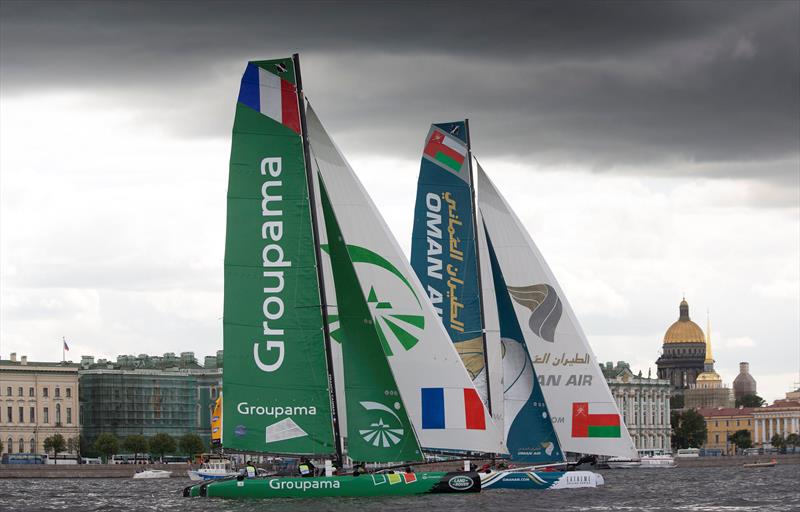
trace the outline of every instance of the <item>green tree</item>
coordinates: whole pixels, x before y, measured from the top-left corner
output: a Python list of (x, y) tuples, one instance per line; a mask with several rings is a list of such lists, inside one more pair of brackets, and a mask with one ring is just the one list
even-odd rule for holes
[(736, 407), (761, 407), (766, 404), (765, 400), (759, 396), (755, 394), (747, 394), (737, 399), (735, 403)]
[(105, 456), (106, 463), (108, 459), (119, 451), (119, 443), (117, 438), (113, 434), (107, 433), (101, 433), (94, 442), (94, 447), (95, 451)]
[(76, 435), (78, 436), (67, 438), (67, 451), (72, 453), (81, 454), (81, 435)]
[(147, 453), (149, 448), (148, 441), (144, 435), (134, 434), (126, 437), (123, 441), (122, 445), (124, 451), (135, 454), (138, 459), (138, 454)]
[(66, 451), (66, 442), (63, 436), (59, 433), (58, 433), (48, 437), (44, 440), (44, 448), (45, 452), (53, 452), (54, 460), (57, 464), (57, 457), (58, 453)]
[[(792, 433), (787, 436), (787, 437), (785, 442), (787, 446), (791, 446), (793, 448), (793, 452), (799, 445), (800, 447), (800, 435), (797, 433)], [(1, 447), (0, 450), (1, 452)]]
[(2, 440), (0, 440), (0, 453), (2, 453), (4, 449), (4, 446)]
[(149, 442), (151, 452), (159, 455), (160, 458), (163, 458), (164, 454), (175, 452), (177, 448), (175, 439), (167, 433), (158, 433), (151, 438)]
[(743, 450), (752, 447), (752, 440), (751, 435), (749, 430), (743, 429), (735, 432), (729, 436), (729, 441), (736, 446), (737, 450)]
[(673, 449), (681, 449), (694, 447), (698, 448), (706, 442), (707, 436), (707, 428), (703, 416), (693, 410), (689, 410), (682, 412), (673, 411), (671, 415), (672, 437), (672, 445)]
[(781, 453), (785, 453), (786, 449), (786, 441), (782, 435), (777, 433), (771, 437), (770, 443), (772, 447), (777, 449)]
[(205, 447), (200, 437), (195, 434), (188, 433), (182, 436), (179, 441), (180, 449), (181, 452), (192, 457), (203, 452)]

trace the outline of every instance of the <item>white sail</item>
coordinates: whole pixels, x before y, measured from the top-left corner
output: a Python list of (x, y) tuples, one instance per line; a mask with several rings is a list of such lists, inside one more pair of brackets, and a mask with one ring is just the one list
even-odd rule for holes
[(485, 335), (485, 350), (486, 370), (490, 402), (492, 406), (492, 416), (500, 429), (507, 432), (508, 427), (504, 425), (504, 389), (503, 352), (494, 287), (492, 283), (491, 265), (480, 211), (476, 211), (476, 230), (478, 246), (482, 287), (481, 292), (481, 298), (483, 305), (483, 315)]
[(637, 453), (593, 352), (565, 296), (548, 265), (518, 218), (478, 164), (478, 204), (504, 276), (520, 326), (548, 407), (554, 428), (564, 451), (637, 458)]
[(405, 406), (423, 447), (436, 449), (506, 453), (502, 434), (486, 410), (470, 378), (420, 283), (394, 237), (360, 182), (322, 125), (314, 110), (309, 106), (307, 113), (308, 132), (313, 166), (322, 176), (365, 295), (372, 311)]

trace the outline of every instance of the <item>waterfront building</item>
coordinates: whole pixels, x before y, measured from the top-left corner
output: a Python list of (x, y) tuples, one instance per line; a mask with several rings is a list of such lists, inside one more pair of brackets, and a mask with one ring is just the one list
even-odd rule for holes
[(79, 390), (78, 365), (70, 362), (38, 362), (28, 361), (24, 355), (17, 359), (16, 353), (11, 353), (8, 360), (0, 359), (0, 434), (5, 453), (45, 453), (44, 442), (46, 438), (60, 433), (68, 443), (68, 449), (63, 453), (76, 453), (79, 444), (77, 440), (80, 432), (78, 395)]
[(214, 403), (221, 387), (222, 371), (219, 365), (223, 357), (220, 350), (217, 355), (205, 358), (204, 365), (200, 366), (192, 352), (184, 352), (177, 356), (173, 353), (166, 353), (162, 356), (138, 355), (119, 355), (115, 363), (100, 359), (96, 364), (92, 356), (83, 356), (80, 372), (81, 391), (80, 396), (82, 432), (88, 442), (92, 442), (99, 434), (107, 432), (121, 438), (134, 434), (140, 434), (149, 437), (159, 433), (166, 433), (176, 437), (189, 433), (197, 433), (208, 445), (211, 431), (210, 419)]
[(749, 370), (749, 362), (740, 362), (740, 372), (734, 380), (733, 385), (735, 400), (739, 400), (746, 395), (757, 395), (757, 385), (756, 381), (750, 373)]
[(800, 433), (800, 400), (793, 400), (788, 398), (776, 400), (771, 406), (757, 408), (753, 410), (754, 426), (754, 443), (758, 446), (771, 446), (771, 439), (774, 434), (782, 435), (784, 438), (793, 433)]
[(679, 318), (666, 331), (663, 341), (662, 353), (656, 362), (658, 378), (669, 381), (673, 390), (673, 394), (680, 394), (694, 384), (698, 375), (704, 371), (705, 349), (705, 337), (701, 328), (690, 319), (688, 304), (684, 297), (679, 306)]
[(704, 362), (704, 371), (697, 376), (694, 383), (684, 390), (684, 407), (688, 409), (711, 408), (732, 408), (735, 404), (733, 390), (723, 385), (721, 376), (714, 369), (714, 361), (712, 353), (710, 321), (705, 338), (706, 344)]
[(669, 403), (671, 388), (669, 380), (648, 377), (644, 378), (641, 373), (634, 375), (627, 362), (619, 361), (615, 366), (610, 362), (600, 366), (604, 375), (637, 449), (642, 450), (659, 450), (670, 451), (671, 447), (670, 405)]
[(729, 441), (729, 436), (740, 430), (746, 430), (750, 432), (751, 439), (755, 440), (754, 427), (754, 418), (753, 413), (756, 408), (720, 408), (701, 408), (696, 411), (704, 417), (708, 433), (706, 442), (703, 447), (707, 450), (731, 455), (735, 454), (736, 447)]

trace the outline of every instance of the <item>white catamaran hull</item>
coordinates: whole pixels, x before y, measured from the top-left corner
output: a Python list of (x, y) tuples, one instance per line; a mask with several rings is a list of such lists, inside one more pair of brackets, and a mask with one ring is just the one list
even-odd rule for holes
[(552, 471), (536, 471), (507, 470), (503, 471), (496, 471), (486, 474), (481, 474), (481, 490), (496, 489), (518, 489), (533, 490), (556, 489), (592, 488), (605, 484), (601, 474), (588, 471), (572, 471), (568, 472)]

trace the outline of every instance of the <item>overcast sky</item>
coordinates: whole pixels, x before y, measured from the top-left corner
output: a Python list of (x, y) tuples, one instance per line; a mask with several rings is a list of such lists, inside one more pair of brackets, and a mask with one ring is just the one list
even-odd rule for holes
[(193, 350), (199, 357), (221, 349), (222, 283), (227, 165), (237, 85), (247, 61), (301, 54), (306, 92), (406, 250), (409, 246), (419, 159), (428, 124), (470, 117), (474, 152), (526, 225), (561, 282), (600, 360), (628, 360), (635, 370), (654, 371), (665, 329), (678, 317), (678, 303), (685, 294), (693, 317), (704, 329), (710, 309), (717, 370), (729, 384), (738, 372), (738, 361), (749, 361), (761, 395), (772, 401), (799, 384), (800, 351), (800, 2), (502, 2), (469, 4), (396, 2), (185, 3), (17, 2), (1, 0), (0, 23), (0, 356), (14, 351), (38, 360), (59, 360), (62, 335), (70, 342), (69, 358)]

